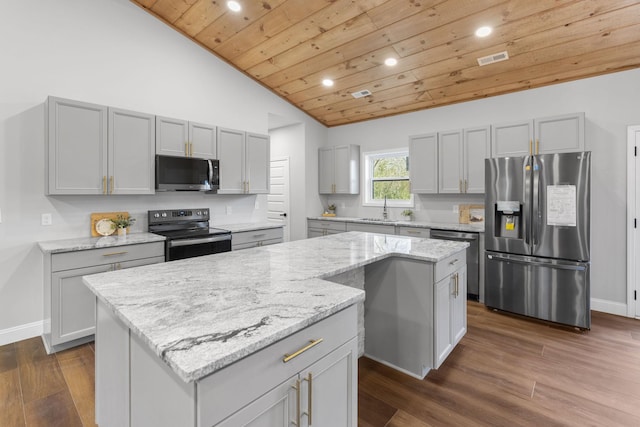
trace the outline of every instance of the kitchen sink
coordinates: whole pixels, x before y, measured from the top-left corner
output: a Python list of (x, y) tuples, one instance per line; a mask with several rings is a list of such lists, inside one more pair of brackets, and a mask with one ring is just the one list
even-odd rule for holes
[(359, 218), (359, 220), (366, 221), (384, 222), (395, 222), (393, 221), (388, 219), (376, 218)]

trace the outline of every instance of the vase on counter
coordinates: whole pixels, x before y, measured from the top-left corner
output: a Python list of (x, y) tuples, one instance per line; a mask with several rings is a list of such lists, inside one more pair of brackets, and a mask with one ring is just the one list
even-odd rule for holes
[(118, 229), (117, 227), (117, 235), (120, 237), (126, 237), (127, 233), (127, 228), (123, 228), (119, 227)]

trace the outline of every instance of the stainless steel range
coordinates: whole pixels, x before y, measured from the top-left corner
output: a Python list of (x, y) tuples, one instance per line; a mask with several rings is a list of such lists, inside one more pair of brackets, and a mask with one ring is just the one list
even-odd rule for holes
[(206, 255), (231, 251), (231, 234), (228, 230), (209, 228), (210, 209), (206, 208), (198, 209), (158, 210), (148, 211), (148, 231), (166, 237), (165, 248), (165, 261), (170, 261)]

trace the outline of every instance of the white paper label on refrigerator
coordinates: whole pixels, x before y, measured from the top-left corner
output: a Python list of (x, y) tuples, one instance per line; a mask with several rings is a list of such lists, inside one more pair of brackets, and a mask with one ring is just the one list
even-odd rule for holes
[(576, 226), (577, 217), (576, 210), (576, 185), (551, 185), (547, 187), (547, 225), (554, 226)]

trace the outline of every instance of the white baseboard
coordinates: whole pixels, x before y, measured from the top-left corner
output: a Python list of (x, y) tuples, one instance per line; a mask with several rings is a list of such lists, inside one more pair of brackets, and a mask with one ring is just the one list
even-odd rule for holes
[(615, 302), (607, 300), (592, 298), (591, 301), (591, 310), (593, 310), (607, 313), (627, 317), (628, 315), (627, 308), (627, 304)]
[(12, 343), (42, 335), (43, 331), (43, 321), (37, 321), (35, 322), (18, 326), (11, 328), (0, 330), (0, 346)]

